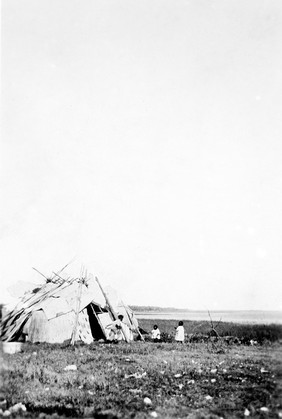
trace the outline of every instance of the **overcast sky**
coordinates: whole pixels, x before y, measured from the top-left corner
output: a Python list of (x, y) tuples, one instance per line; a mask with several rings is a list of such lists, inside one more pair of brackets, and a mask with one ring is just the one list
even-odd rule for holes
[(282, 309), (282, 117), (282, 4), (280, 0), (202, 0), (146, 0), (138, 1), (116, 0), (2, 0), (2, 93), (1, 188), (1, 292), (18, 279), (34, 282), (40, 278), (32, 266), (47, 274), (59, 269), (75, 256), (78, 267), (72, 266), (72, 274), (79, 274), (81, 263), (104, 283), (118, 288), (127, 303), (182, 307), (196, 309)]

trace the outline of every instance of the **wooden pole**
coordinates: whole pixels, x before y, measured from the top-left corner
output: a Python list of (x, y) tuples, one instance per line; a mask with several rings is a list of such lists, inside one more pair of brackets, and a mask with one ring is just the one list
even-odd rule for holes
[[(113, 318), (113, 320), (119, 319), (109, 300), (106, 293), (104, 291), (97, 277), (95, 277), (95, 279), (99, 286), (104, 297), (106, 301), (106, 303)], [(127, 341), (124, 333), (122, 330), (122, 334), (123, 336), (125, 341)]]
[(33, 269), (46, 279), (48, 282), (48, 278), (37, 269), (33, 267), (31, 268)]
[[(133, 327), (134, 325), (132, 319), (130, 317), (130, 312), (128, 315), (128, 312), (124, 303), (122, 302), (124, 301), (121, 302), (125, 310), (125, 312), (126, 312), (130, 322)], [(138, 326), (137, 327), (137, 332), (141, 340), (144, 341), (144, 338), (141, 333)]]
[(118, 318), (116, 313), (109, 301), (107, 295), (104, 291), (102, 287), (98, 278), (96, 276), (95, 279), (98, 284), (105, 299), (106, 303), (113, 318), (113, 320), (116, 320)]
[(78, 295), (76, 310), (76, 313), (74, 327), (71, 339), (71, 345), (74, 345), (75, 341), (76, 333), (77, 332), (78, 320), (80, 308), (81, 301), (82, 287), (83, 278), (81, 277), (80, 279)]

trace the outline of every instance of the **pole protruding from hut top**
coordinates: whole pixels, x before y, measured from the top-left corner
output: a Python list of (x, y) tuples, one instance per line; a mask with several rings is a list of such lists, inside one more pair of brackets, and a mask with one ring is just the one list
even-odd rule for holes
[(111, 304), (109, 300), (107, 295), (102, 287), (100, 282), (98, 278), (96, 276), (95, 279), (99, 286), (104, 297), (109, 310), (113, 318), (113, 320), (116, 320), (118, 318), (117, 314)]
[(83, 282), (84, 284), (87, 276), (87, 272), (85, 272), (85, 277), (84, 274), (84, 268), (81, 269), (81, 274), (79, 280), (79, 286), (77, 298), (76, 310), (75, 317), (74, 328), (72, 334), (71, 341), (71, 345), (74, 345), (76, 336), (78, 323), (78, 319), (79, 315), (81, 302), (82, 288)]

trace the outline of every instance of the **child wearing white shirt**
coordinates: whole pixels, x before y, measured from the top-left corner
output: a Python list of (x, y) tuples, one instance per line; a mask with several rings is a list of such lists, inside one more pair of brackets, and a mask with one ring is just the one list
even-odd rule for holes
[(160, 339), (160, 331), (157, 325), (155, 325), (154, 324), (153, 329), (151, 332), (151, 336), (153, 340), (153, 341), (158, 342)]
[(179, 342), (184, 343), (184, 339), (185, 333), (183, 323), (183, 321), (179, 321), (178, 326), (176, 329), (175, 340), (175, 341)]

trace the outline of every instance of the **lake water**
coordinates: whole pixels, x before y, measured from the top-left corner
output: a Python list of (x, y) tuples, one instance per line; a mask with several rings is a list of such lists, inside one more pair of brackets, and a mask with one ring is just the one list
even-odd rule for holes
[[(282, 311), (210, 311), (211, 318), (215, 322), (219, 321), (226, 322), (257, 324), (282, 324)], [(183, 312), (179, 311), (177, 312), (166, 313), (158, 312), (135, 312), (136, 317), (140, 319), (167, 319), (199, 321), (210, 320), (209, 316), (207, 311), (185, 311)]]

